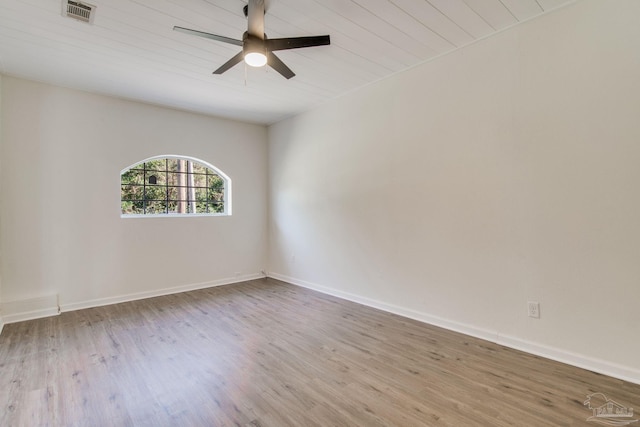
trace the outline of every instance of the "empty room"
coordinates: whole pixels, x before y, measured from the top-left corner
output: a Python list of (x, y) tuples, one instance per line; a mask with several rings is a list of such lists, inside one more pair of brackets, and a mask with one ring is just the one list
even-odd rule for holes
[(0, 0), (0, 426), (630, 426), (640, 424), (640, 11), (639, 0)]

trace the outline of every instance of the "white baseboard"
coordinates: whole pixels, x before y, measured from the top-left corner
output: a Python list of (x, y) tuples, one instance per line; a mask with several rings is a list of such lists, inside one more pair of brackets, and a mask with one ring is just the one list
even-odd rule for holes
[(501, 334), (497, 331), (493, 331), (458, 322), (410, 309), (319, 285), (277, 273), (269, 272), (268, 276), (279, 280), (334, 296), (422, 322), (492, 342), (501, 345), (560, 362), (640, 385), (640, 370), (630, 367), (621, 365), (533, 342), (514, 337)]
[(60, 307), (61, 312), (65, 312), (126, 302), (172, 294), (225, 285), (251, 280), (257, 279), (265, 277), (261, 272), (255, 274), (251, 274), (229, 278), (174, 287), (122, 295), (72, 303), (62, 304)]
[(39, 297), (20, 300), (3, 302), (0, 306), (0, 310), (2, 313), (2, 321), (6, 324), (52, 316), (59, 314), (58, 298), (58, 294), (52, 294)]
[(499, 335), (496, 343), (525, 352), (591, 371), (640, 385), (640, 370), (625, 366), (560, 349), (506, 335)]
[(150, 291), (122, 295), (64, 304), (60, 305), (58, 301), (58, 295), (51, 295), (42, 297), (1, 303), (0, 310), (3, 314), (0, 320), (0, 334), (4, 324), (13, 323), (57, 315), (64, 312), (137, 300), (219, 286), (266, 277), (262, 272), (229, 278)]
[(4, 326), (4, 322), (2, 316), (0, 316), (0, 336), (1, 334)]

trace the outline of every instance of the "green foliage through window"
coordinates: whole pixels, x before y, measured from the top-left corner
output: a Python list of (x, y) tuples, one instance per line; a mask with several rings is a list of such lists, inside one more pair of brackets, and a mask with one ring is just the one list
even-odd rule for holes
[(121, 173), (121, 207), (123, 215), (194, 214), (226, 214), (225, 201), (227, 179), (218, 172), (193, 159), (168, 157), (152, 159), (136, 165), (126, 170)]

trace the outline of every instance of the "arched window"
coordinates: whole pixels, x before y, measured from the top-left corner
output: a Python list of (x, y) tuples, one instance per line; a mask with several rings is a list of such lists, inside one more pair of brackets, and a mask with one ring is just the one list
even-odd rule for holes
[(231, 215), (231, 179), (217, 168), (201, 160), (184, 156), (166, 155), (149, 158), (121, 171), (121, 213), (123, 217), (187, 215), (191, 216), (214, 215)]

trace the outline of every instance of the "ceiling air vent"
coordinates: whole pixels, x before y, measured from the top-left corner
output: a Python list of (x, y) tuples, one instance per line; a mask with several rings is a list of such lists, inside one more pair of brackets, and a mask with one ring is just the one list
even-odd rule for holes
[(95, 12), (96, 6), (89, 4), (77, 1), (69, 0), (62, 0), (62, 12), (63, 16), (69, 17), (85, 22), (89, 23), (93, 23)]

